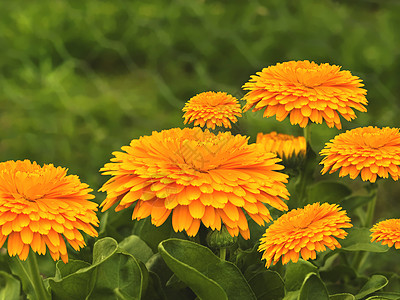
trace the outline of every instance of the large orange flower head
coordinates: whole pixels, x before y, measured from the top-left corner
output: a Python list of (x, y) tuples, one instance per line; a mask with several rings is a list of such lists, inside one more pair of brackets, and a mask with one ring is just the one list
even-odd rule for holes
[(361, 79), (352, 75), (349, 71), (341, 70), (339, 66), (326, 64), (318, 64), (306, 61), (289, 61), (265, 68), (251, 77), (249, 81), (243, 85), (244, 90), (250, 91), (242, 99), (247, 101), (243, 110), (246, 111), (253, 107), (253, 111), (265, 109), (263, 116), (267, 117), (276, 116), (277, 121), (283, 121), (289, 114), (291, 124), (298, 124), (304, 128), (309, 121), (320, 124), (324, 121), (330, 127), (342, 128), (339, 114), (348, 121), (357, 118), (353, 109), (366, 112), (367, 101), (365, 97), (366, 91), (362, 86)]
[(335, 238), (344, 238), (347, 234), (342, 228), (351, 228), (350, 219), (342, 209), (337, 205), (325, 203), (314, 203), (301, 208), (292, 210), (278, 218), (266, 231), (260, 241), (259, 251), (264, 251), (262, 258), (266, 260), (266, 267), (270, 267), (271, 263), (276, 263), (282, 256), (282, 264), (286, 264), (290, 261), (297, 262), (300, 256), (305, 260), (316, 258), (316, 252), (325, 251), (327, 246), (331, 250), (342, 247)]
[(114, 152), (115, 157), (101, 169), (104, 175), (113, 175), (100, 190), (107, 192), (107, 197), (101, 205), (105, 211), (118, 202), (116, 212), (135, 204), (132, 217), (137, 220), (150, 216), (153, 224), (160, 227), (172, 212), (172, 225), (176, 232), (185, 230), (190, 237), (197, 234), (201, 222), (213, 230), (221, 230), (221, 221), (233, 237), (240, 233), (247, 240), (250, 235), (245, 212), (259, 224), (263, 225), (271, 219), (266, 203), (280, 210), (287, 210), (287, 206), (281, 198), (288, 199), (288, 192), (286, 188), (287, 176), (277, 171), (284, 169), (275, 154), (266, 152), (257, 144), (248, 144), (248, 139), (240, 135), (233, 135), (229, 132), (214, 134), (196, 127), (181, 129), (177, 128), (155, 132), (151, 135), (132, 140), (129, 146), (122, 147), (123, 152)]
[(290, 135), (273, 132), (267, 134), (259, 133), (257, 135), (256, 143), (262, 144), (266, 152), (271, 152), (276, 153), (283, 161), (284, 165), (295, 165), (301, 160), (305, 158), (306, 152), (306, 146), (307, 144), (305, 138), (302, 136), (297, 137)]
[(42, 167), (35, 162), (25, 161), (9, 161), (0, 163), (0, 247), (7, 241), (8, 252), (10, 256), (18, 255), (21, 260), (26, 260), (30, 249), (40, 254), (46, 254), (46, 246), (54, 260), (62, 259), (65, 264), (68, 260), (66, 241), (77, 251), (86, 245), (80, 230), (92, 236), (98, 236), (93, 226), (98, 226), (98, 220), (96, 213), (98, 204), (88, 200), (95, 197), (88, 193), (92, 191), (87, 184), (81, 183), (77, 175), (66, 175), (67, 169), (46, 164)]
[(388, 219), (378, 223), (373, 226), (370, 230), (372, 232), (371, 237), (372, 237), (371, 242), (375, 241), (380, 242), (384, 245), (388, 245), (390, 248), (394, 245), (396, 249), (400, 249), (400, 219)]
[(355, 179), (360, 173), (363, 181), (375, 182), (378, 177), (388, 178), (389, 173), (394, 180), (398, 180), (400, 172), (400, 136), (399, 129), (386, 127), (381, 129), (376, 127), (369, 126), (354, 129), (338, 135), (328, 143), (325, 146), (320, 153), (324, 157), (320, 164), (323, 164), (322, 175), (327, 172), (332, 173), (340, 169), (339, 177), (350, 175), (350, 179)]
[(223, 92), (214, 92), (210, 91), (201, 93), (193, 97), (186, 103), (184, 108), (182, 109), (185, 113), (183, 116), (184, 120), (184, 124), (194, 122), (194, 126), (198, 125), (202, 127), (206, 126), (215, 130), (215, 126), (223, 126), (226, 128), (231, 128), (231, 122), (233, 123), (237, 122), (237, 117), (240, 117), (242, 111), (239, 102), (235, 97)]

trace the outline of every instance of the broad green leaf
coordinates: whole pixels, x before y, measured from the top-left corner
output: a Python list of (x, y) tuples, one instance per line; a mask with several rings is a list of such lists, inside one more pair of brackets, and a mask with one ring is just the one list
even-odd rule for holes
[(114, 254), (117, 252), (118, 246), (117, 242), (113, 239), (109, 237), (106, 237), (96, 242), (93, 249), (93, 260), (92, 267), (98, 265), (103, 262), (109, 258)]
[(339, 277), (341, 281), (349, 282), (353, 281), (357, 278), (357, 274), (353, 268), (347, 265), (341, 264), (337, 264), (339, 265), (332, 266), (329, 268), (325, 270), (321, 270), (320, 273), (320, 277), (326, 282), (330, 281), (331, 282), (336, 282)]
[(149, 272), (149, 276), (148, 285), (145, 293), (143, 297), (143, 299), (150, 300), (162, 300), (166, 299), (166, 297), (163, 291), (161, 283), (159, 276), (155, 273), (153, 272)]
[(340, 203), (343, 199), (351, 194), (351, 189), (346, 185), (338, 182), (332, 181), (320, 181), (307, 187), (307, 194), (308, 198), (307, 203), (311, 204), (317, 202), (323, 203), (325, 202), (333, 204), (334, 203)]
[(375, 292), (374, 295), (366, 299), (373, 300), (371, 299), (378, 300), (399, 300), (400, 298), (400, 292)]
[(61, 262), (57, 263), (57, 269), (55, 278), (49, 278), (49, 282), (53, 295), (53, 300), (86, 299), (94, 299), (98, 300), (119, 299), (133, 300), (140, 299), (147, 283), (147, 271), (144, 265), (122, 249), (119, 249), (117, 242), (113, 239), (108, 237), (97, 241), (94, 246), (93, 253), (93, 264), (89, 265), (81, 261), (72, 261), (67, 264)]
[(119, 247), (123, 249), (137, 259), (145, 263), (148, 261), (153, 254), (153, 252), (149, 246), (139, 237), (135, 235), (127, 236), (124, 240), (119, 243)]
[(351, 228), (347, 230), (348, 234), (344, 240), (340, 241), (342, 250), (351, 251), (359, 251), (380, 252), (387, 252), (390, 248), (377, 242), (371, 242), (371, 240), (369, 228), (358, 228), (354, 227), (356, 228)]
[(295, 291), (291, 291), (287, 292), (285, 296), (282, 300), (298, 300), (299, 295), (300, 291), (301, 290), (297, 290)]
[(332, 295), (329, 296), (329, 300), (355, 300), (355, 298), (352, 294), (346, 293), (342, 293), (338, 294)]
[(328, 292), (324, 284), (320, 278), (314, 273), (308, 274), (300, 290), (300, 292), (298, 300), (316, 300), (314, 299), (323, 300), (329, 300), (329, 297)]
[(169, 267), (168, 267), (163, 259), (160, 254), (161, 253), (155, 253), (146, 263), (146, 268), (147, 268), (149, 272), (153, 272), (157, 274), (159, 277), (162, 285), (164, 286), (171, 277), (173, 273)]
[(375, 292), (381, 289), (387, 285), (388, 281), (386, 277), (382, 275), (372, 275), (371, 277), (364, 286), (360, 289), (359, 293), (355, 296), (357, 300), (365, 298), (366, 296)]
[(48, 282), (49, 282), (54, 300), (83, 299), (90, 293), (91, 289), (91, 285), (94, 268), (90, 268), (90, 264), (86, 262), (76, 260), (72, 260), (65, 264), (61, 261), (57, 262), (56, 267), (56, 274), (54, 278), (49, 278)]
[(88, 299), (99, 300), (120, 299), (129, 300), (140, 299), (144, 291), (147, 287), (147, 275), (140, 266), (140, 262), (136, 260), (133, 256), (123, 253), (116, 253), (99, 265), (96, 269), (96, 280), (92, 291)]
[(15, 278), (11, 275), (3, 271), (0, 271), (0, 300), (19, 300), (20, 298), (20, 281)]
[(350, 212), (357, 208), (366, 204), (373, 199), (374, 195), (368, 196), (360, 195), (356, 195), (358, 196), (353, 196), (347, 197), (340, 203), (341, 207), (348, 212)]
[(173, 231), (172, 226), (171, 220), (167, 219), (161, 226), (157, 227), (151, 223), (151, 218), (146, 218), (135, 222), (132, 232), (132, 234), (139, 236), (152, 250), (156, 254), (158, 245), (161, 241), (165, 240), (171, 237)]
[(252, 299), (256, 299), (254, 294), (238, 268), (233, 264), (229, 262), (221, 260), (213, 254), (211, 250), (201, 245), (188, 241), (176, 239), (170, 239), (160, 243), (159, 248), (160, 253), (163, 258), (172, 271), (196, 293), (199, 298), (205, 300), (222, 299), (236, 299), (241, 300)]
[(299, 259), (297, 263), (289, 262), (286, 267), (285, 280), (286, 291), (294, 291), (300, 289), (308, 273), (316, 273), (318, 268), (311, 263), (302, 259)]
[(251, 288), (255, 294), (258, 300), (270, 300), (281, 299), (284, 297), (285, 293), (284, 283), (281, 277), (277, 272), (265, 269), (266, 268), (258, 269), (253, 271), (249, 268), (244, 275), (248, 282)]

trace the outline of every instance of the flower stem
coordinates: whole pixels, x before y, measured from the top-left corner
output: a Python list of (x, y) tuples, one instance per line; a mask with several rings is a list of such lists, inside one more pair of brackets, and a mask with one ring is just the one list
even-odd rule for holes
[[(364, 222), (364, 227), (369, 228), (371, 227), (373, 222), (375, 209), (377, 198), (377, 192), (378, 186), (376, 183), (370, 185), (369, 188), (371, 195), (372, 198), (367, 207), (366, 216)], [(358, 251), (355, 255), (354, 259), (353, 260), (353, 265), (354, 269), (358, 271), (363, 264), (366, 260), (369, 253), (370, 252), (364, 251)]]
[(49, 300), (51, 299), (49, 294), (46, 290), (41, 276), (40, 273), (35, 253), (30, 253), (27, 258), (26, 262), (29, 267), (30, 278), (32, 282), (35, 292), (37, 299), (44, 300)]
[(220, 258), (221, 260), (225, 260), (226, 258), (226, 248), (221, 248), (219, 249), (220, 251)]
[(305, 125), (307, 126), (303, 128), (303, 135), (306, 141), (307, 145), (307, 146), (311, 145), (311, 125), (309, 124), (307, 125)]
[(368, 227), (368, 228), (372, 226), (374, 215), (377, 197), (377, 184), (375, 188), (375, 185), (372, 190), (372, 200), (368, 203), (364, 227)]

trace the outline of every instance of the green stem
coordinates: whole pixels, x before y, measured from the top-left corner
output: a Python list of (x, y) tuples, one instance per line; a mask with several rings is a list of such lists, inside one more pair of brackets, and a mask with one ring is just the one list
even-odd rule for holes
[(51, 300), (50, 296), (46, 290), (41, 276), (40, 273), (36, 257), (36, 254), (31, 252), (28, 256), (26, 262), (20, 262), (22, 263), (26, 263), (28, 266), (31, 279), (35, 292), (37, 299), (42, 300)]
[(303, 135), (306, 141), (307, 145), (307, 146), (311, 144), (311, 125), (309, 124), (307, 125), (305, 125), (307, 126), (303, 128)]
[[(370, 228), (373, 224), (375, 208), (377, 199), (377, 192), (378, 186), (375, 182), (375, 184), (371, 184), (369, 188), (372, 198), (367, 207), (366, 216), (363, 226), (367, 228)], [(369, 254), (369, 252), (365, 251), (360, 251), (355, 254), (353, 261), (353, 266), (356, 271), (359, 271), (360, 268), (366, 260)]]
[(225, 260), (226, 258), (226, 248), (220, 248), (220, 258), (221, 260)]
[(372, 191), (373, 195), (372, 194), (372, 199), (368, 204), (367, 208), (366, 217), (364, 225), (364, 227), (368, 227), (368, 228), (372, 226), (373, 222), (375, 209), (377, 197), (377, 187), (374, 187)]

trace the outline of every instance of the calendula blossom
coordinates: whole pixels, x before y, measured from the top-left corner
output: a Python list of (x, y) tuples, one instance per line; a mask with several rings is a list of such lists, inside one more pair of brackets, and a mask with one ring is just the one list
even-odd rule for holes
[(77, 175), (67, 175), (67, 169), (50, 164), (41, 166), (28, 160), (20, 161), (9, 161), (0, 163), (0, 247), (7, 241), (7, 248), (10, 256), (18, 255), (21, 260), (26, 260), (30, 249), (40, 254), (45, 254), (47, 247), (54, 260), (62, 259), (65, 264), (68, 260), (66, 244), (67, 241), (76, 251), (85, 246), (85, 242), (80, 230), (92, 236), (98, 236), (93, 226), (98, 226), (99, 222), (96, 213), (98, 204), (88, 200), (94, 198), (88, 185), (80, 182)]
[(351, 228), (350, 219), (342, 209), (337, 205), (325, 203), (313, 203), (302, 208), (294, 209), (283, 215), (271, 224), (267, 229), (260, 241), (260, 245), (258, 251), (263, 252), (262, 259), (266, 259), (266, 266), (268, 269), (273, 262), (274, 264), (282, 258), (282, 264), (286, 264), (290, 261), (297, 262), (300, 256), (305, 260), (316, 259), (316, 252), (325, 251), (327, 247), (333, 249), (342, 247), (337, 240), (337, 238), (344, 239), (347, 234), (342, 228)]
[(362, 80), (348, 71), (342, 70), (338, 65), (320, 64), (306, 60), (304, 61), (289, 61), (265, 68), (251, 76), (250, 80), (243, 85), (243, 89), (249, 92), (243, 98), (246, 102), (243, 112), (252, 108), (253, 112), (265, 109), (263, 116), (267, 117), (276, 116), (277, 121), (282, 121), (289, 115), (291, 124), (298, 124), (304, 128), (310, 121), (319, 124), (324, 122), (330, 127), (342, 128), (340, 116), (349, 121), (356, 118), (354, 110), (366, 112), (365, 104), (367, 106), (366, 91), (363, 87)]
[(240, 117), (242, 111), (239, 103), (237, 99), (231, 95), (224, 92), (216, 92), (210, 91), (201, 93), (193, 97), (187, 102), (182, 110), (185, 112), (183, 116), (185, 124), (194, 122), (194, 126), (200, 126), (215, 129), (215, 126), (223, 126), (226, 128), (231, 128), (231, 123), (237, 122), (237, 117)]
[(388, 219), (378, 223), (373, 226), (370, 230), (372, 232), (371, 237), (371, 242), (380, 242), (384, 245), (388, 245), (390, 248), (394, 245), (396, 249), (400, 249), (400, 219)]
[(272, 219), (265, 203), (280, 210), (287, 210), (287, 206), (281, 199), (288, 199), (289, 194), (286, 188), (287, 175), (279, 172), (283, 167), (275, 154), (265, 152), (259, 144), (248, 144), (248, 138), (240, 135), (233, 135), (229, 132), (216, 134), (196, 128), (177, 128), (155, 132), (151, 135), (132, 140), (129, 146), (122, 147), (123, 152), (114, 152), (114, 158), (101, 169), (104, 175), (112, 176), (99, 191), (107, 192), (107, 197), (101, 205), (104, 211), (116, 204), (116, 211), (135, 205), (132, 218), (138, 220), (151, 216), (152, 223), (156, 226), (163, 224), (172, 212), (172, 224), (175, 231), (186, 231), (189, 236), (196, 236), (201, 223), (213, 230), (220, 230), (222, 223), (233, 237), (240, 233), (247, 240), (250, 234), (245, 213), (261, 226)]
[(256, 143), (263, 144), (265, 151), (276, 153), (282, 160), (287, 160), (295, 156), (295, 157), (300, 156), (304, 157), (306, 153), (306, 146), (307, 144), (305, 138), (302, 136), (296, 137), (291, 135), (285, 134), (281, 134), (276, 132), (272, 132), (267, 134), (259, 133), (257, 134)]
[(339, 175), (341, 177), (349, 175), (351, 179), (355, 179), (360, 174), (363, 181), (375, 182), (377, 177), (388, 178), (389, 174), (394, 180), (398, 180), (400, 171), (400, 134), (398, 128), (391, 128), (387, 127), (383, 128), (369, 126), (354, 129), (338, 135), (328, 143), (325, 146), (319, 154), (325, 156), (320, 163), (324, 166), (322, 170), (322, 174), (334, 172), (340, 170)]

